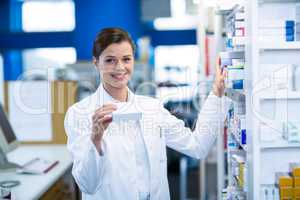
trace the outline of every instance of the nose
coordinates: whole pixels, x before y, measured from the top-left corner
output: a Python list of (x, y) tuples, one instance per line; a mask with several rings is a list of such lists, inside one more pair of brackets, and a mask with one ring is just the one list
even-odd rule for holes
[(115, 69), (120, 70), (121, 70), (125, 69), (122, 63), (120, 62), (119, 61), (116, 65)]

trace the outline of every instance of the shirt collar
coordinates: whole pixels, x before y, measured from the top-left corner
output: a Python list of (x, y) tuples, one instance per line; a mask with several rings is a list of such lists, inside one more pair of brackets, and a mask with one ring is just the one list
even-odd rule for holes
[[(116, 102), (118, 101), (114, 99), (104, 88), (102, 83), (101, 83), (98, 88), (96, 94), (97, 92), (97, 97), (99, 98), (100, 102), (102, 102), (104, 104), (110, 102)], [(134, 100), (134, 94), (127, 86), (128, 93), (128, 97), (127, 102), (130, 102)]]

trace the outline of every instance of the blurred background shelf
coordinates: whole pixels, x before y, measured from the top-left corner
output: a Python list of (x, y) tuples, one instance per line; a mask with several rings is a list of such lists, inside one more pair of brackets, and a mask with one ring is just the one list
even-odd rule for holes
[(300, 51), (300, 43), (299, 41), (293, 42), (283, 42), (274, 41), (270, 42), (262, 42), (259, 44), (259, 48), (262, 50), (266, 50), (270, 51), (275, 50), (273, 51), (280, 50), (295, 50)]
[(295, 148), (299, 148), (300, 151), (300, 143), (292, 143), (285, 141), (287, 140), (281, 140), (283, 141), (269, 142), (264, 142), (260, 143), (260, 148), (263, 150), (281, 149)]
[(292, 99), (290, 100), (300, 99), (300, 92), (293, 92), (287, 91), (289, 92), (284, 92), (268, 93), (268, 92), (264, 94), (263, 94), (259, 97), (263, 100), (285, 100)]

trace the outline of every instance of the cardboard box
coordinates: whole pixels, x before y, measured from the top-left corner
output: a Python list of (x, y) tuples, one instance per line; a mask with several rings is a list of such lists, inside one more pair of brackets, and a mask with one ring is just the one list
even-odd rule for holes
[(300, 177), (294, 177), (294, 182), (293, 186), (296, 187), (300, 187)]
[(283, 200), (287, 200), (291, 199), (292, 200), (294, 196), (294, 188), (290, 187), (281, 187), (279, 188), (280, 194), (280, 199)]
[(292, 177), (287, 173), (276, 173), (276, 179), (277, 183), (276, 181), (277, 185), (281, 188), (286, 187), (293, 187), (294, 181)]
[(291, 163), (290, 166), (290, 170), (292, 174), (293, 177), (300, 177), (300, 163)]
[(295, 187), (294, 190), (294, 198), (295, 200), (299, 200), (300, 198), (300, 187)]

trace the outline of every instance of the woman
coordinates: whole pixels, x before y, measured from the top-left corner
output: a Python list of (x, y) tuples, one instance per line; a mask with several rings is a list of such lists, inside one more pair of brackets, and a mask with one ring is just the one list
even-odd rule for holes
[[(204, 158), (213, 144), (224, 116), (221, 109), (222, 97), (224, 89), (224, 75), (217, 69), (213, 90), (209, 96), (198, 117), (195, 131), (185, 128), (183, 122), (170, 114), (158, 100), (150, 97), (135, 95), (128, 89), (127, 85), (132, 75), (134, 66), (134, 53), (135, 49), (132, 40), (127, 32), (118, 28), (108, 28), (102, 30), (95, 39), (93, 49), (93, 62), (100, 74), (102, 83), (95, 93), (70, 107), (65, 118), (65, 129), (68, 136), (68, 142), (67, 146), (73, 157), (73, 166), (72, 173), (82, 192), (83, 199), (112, 200), (170, 200), (167, 176), (167, 167), (166, 146), (198, 159)], [(117, 122), (112, 122), (112, 113), (118, 109), (114, 102), (127, 102), (128, 109), (142, 112), (142, 119)]]

